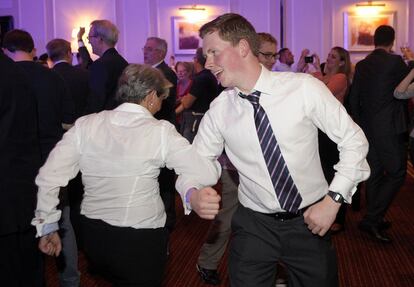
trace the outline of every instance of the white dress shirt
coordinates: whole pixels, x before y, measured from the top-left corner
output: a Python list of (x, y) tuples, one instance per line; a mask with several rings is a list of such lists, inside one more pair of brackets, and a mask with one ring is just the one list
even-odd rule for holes
[(111, 111), (105, 111), (80, 118), (51, 152), (45, 164), (40, 170), (35, 182), (39, 186), (37, 207), (32, 224), (37, 226), (38, 236), (42, 235), (43, 225), (56, 223), (60, 217), (60, 211), (55, 209), (58, 203), (59, 186), (67, 186), (68, 181), (81, 171), (85, 191), (80, 213), (92, 219), (100, 219), (114, 226), (141, 228), (156, 228), (164, 226), (166, 218), (163, 203), (159, 194), (158, 176), (161, 167), (174, 168), (177, 174), (185, 173), (189, 175), (183, 183), (182, 193), (192, 187), (198, 188), (215, 184), (220, 168), (200, 156), (182, 136), (178, 134), (174, 126), (168, 122), (155, 119), (149, 111), (140, 105), (126, 103)]
[[(271, 72), (262, 67), (262, 72), (253, 89), (261, 92), (260, 103), (266, 112), (292, 177), (303, 199), (300, 208), (313, 204), (328, 193), (328, 186), (322, 171), (318, 150), (318, 128), (327, 133), (330, 138), (337, 143), (340, 154), (340, 161), (335, 165), (336, 173), (329, 190), (341, 193), (349, 204), (358, 183), (369, 176), (370, 170), (365, 158), (368, 151), (368, 143), (363, 132), (351, 119), (342, 105), (335, 98), (322, 82), (307, 74)], [(249, 101), (238, 96), (238, 90), (234, 88), (223, 91), (212, 103), (201, 123), (193, 144), (201, 154), (213, 161), (220, 155), (224, 146), (227, 155), (240, 174), (239, 199), (244, 206), (259, 212), (270, 213), (283, 211), (277, 199), (261, 149), (256, 130), (253, 113), (253, 108)]]

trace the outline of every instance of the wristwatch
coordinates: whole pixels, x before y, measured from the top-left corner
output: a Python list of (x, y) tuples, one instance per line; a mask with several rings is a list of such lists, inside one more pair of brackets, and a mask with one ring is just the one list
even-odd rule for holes
[(331, 191), (328, 191), (328, 196), (329, 196), (336, 202), (341, 204), (344, 203), (344, 200), (343, 196), (339, 193)]

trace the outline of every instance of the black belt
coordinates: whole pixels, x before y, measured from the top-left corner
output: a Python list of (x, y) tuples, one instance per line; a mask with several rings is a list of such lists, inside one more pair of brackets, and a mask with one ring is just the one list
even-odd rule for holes
[(296, 213), (288, 212), (283, 212), (269, 213), (265, 213), (257, 212), (260, 214), (265, 215), (269, 217), (271, 217), (278, 221), (284, 221), (293, 219), (302, 216), (309, 207), (321, 201), (324, 197), (323, 197), (312, 204), (303, 208), (298, 210)]
[(257, 212), (259, 213), (266, 216), (274, 218), (275, 220), (282, 221), (289, 220), (302, 216), (305, 211), (306, 211), (307, 207), (305, 208), (299, 209), (297, 213), (285, 212), (267, 213), (263, 213)]

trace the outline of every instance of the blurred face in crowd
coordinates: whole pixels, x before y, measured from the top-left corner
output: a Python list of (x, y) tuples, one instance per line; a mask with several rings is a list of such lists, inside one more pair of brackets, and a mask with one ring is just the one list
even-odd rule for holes
[(184, 64), (180, 63), (177, 66), (176, 70), (178, 79), (181, 80), (186, 80), (190, 78), (190, 73), (186, 68)]
[(101, 39), (100, 38), (96, 33), (94, 26), (91, 26), (89, 33), (87, 37), (88, 40), (92, 47), (92, 52), (96, 55), (101, 56), (102, 52), (101, 50), (100, 43)]
[(272, 70), (274, 64), (275, 64), (277, 56), (277, 46), (273, 43), (265, 41), (260, 44), (258, 59), (259, 59), (260, 64), (261, 62), (268, 70)]
[(217, 31), (206, 35), (203, 40), (203, 52), (206, 56), (206, 60), (205, 67), (213, 73), (222, 86), (227, 87), (238, 87), (243, 86), (243, 74), (241, 71), (239, 62), (243, 59), (240, 54), (239, 44), (233, 46), (230, 42), (222, 40)]
[(155, 40), (149, 39), (148, 41), (147, 39), (145, 46), (143, 47), (144, 57), (144, 63), (149, 65), (153, 65), (163, 60), (161, 48), (160, 50), (157, 43)]
[(342, 65), (344, 64), (344, 61), (341, 60), (340, 57), (339, 53), (336, 50), (332, 49), (329, 53), (327, 58), (326, 61), (327, 68), (331, 70), (337, 69)]
[(279, 54), (280, 58), (279, 61), (288, 65), (289, 66), (291, 66), (294, 62), (294, 56), (289, 49), (287, 50), (285, 50), (280, 56)]

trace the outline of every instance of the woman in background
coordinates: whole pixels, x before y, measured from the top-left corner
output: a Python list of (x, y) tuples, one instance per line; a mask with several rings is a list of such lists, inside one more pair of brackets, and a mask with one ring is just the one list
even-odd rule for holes
[[(178, 80), (177, 83), (176, 103), (176, 107), (180, 105), (182, 97), (189, 93), (192, 84), (192, 80), (194, 72), (193, 64), (189, 62), (177, 62), (175, 66), (175, 70), (177, 75)], [(182, 119), (182, 114), (177, 114), (176, 123), (178, 132), (180, 130), (180, 126)]]
[[(341, 47), (333, 47), (329, 53), (322, 72), (320, 66), (320, 61), (318, 56), (314, 54), (314, 62), (313, 64), (317, 72), (311, 74), (325, 83), (325, 84), (335, 97), (339, 101), (344, 104), (346, 95), (347, 95), (351, 81), (351, 64), (349, 52), (345, 49)], [(330, 183), (335, 175), (335, 171), (333, 167), (339, 160), (339, 152), (335, 143), (323, 132), (319, 131), (319, 150), (322, 167), (327, 182)], [(336, 219), (331, 228), (331, 232), (335, 233), (343, 230), (345, 221), (346, 209), (347, 205), (343, 204), (338, 213)]]

